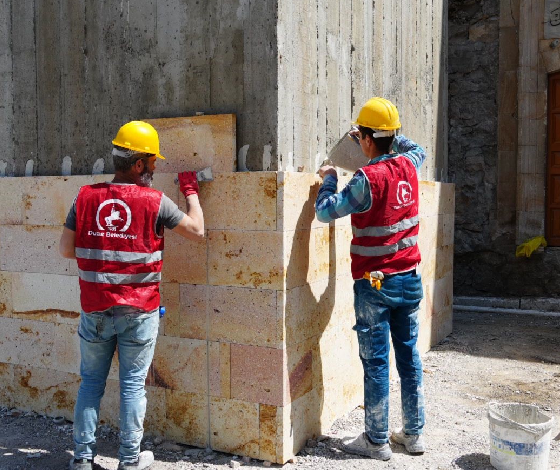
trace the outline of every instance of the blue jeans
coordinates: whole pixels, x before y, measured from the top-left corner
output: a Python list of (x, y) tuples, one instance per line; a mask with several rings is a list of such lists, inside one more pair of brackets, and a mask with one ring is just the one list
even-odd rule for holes
[(401, 380), (401, 398), (403, 426), (405, 433), (415, 435), (422, 433), (424, 425), (424, 404), (422, 363), (416, 346), (419, 326), (418, 317), (419, 304), (423, 294), (420, 274), (409, 273), (386, 278), (383, 282), (381, 290), (377, 291), (368, 280), (357, 280), (354, 284), (354, 304), (357, 324), (352, 328), (357, 331), (360, 356), (364, 370), (364, 390), (365, 430), (372, 442), (380, 444), (388, 442), (389, 436), (389, 354), (390, 348), (389, 333), (394, 346), (397, 369)]
[(128, 307), (113, 307), (103, 312), (81, 313), (79, 328), (81, 358), (80, 371), (82, 379), (78, 394), (74, 415), (74, 428), (73, 435), (75, 446), (74, 459), (93, 459), (97, 453), (96, 436), (101, 398), (104, 394), (108, 374), (115, 350), (118, 344), (120, 395), (120, 437), (119, 460), (123, 462), (133, 462), (138, 458), (143, 431), (143, 423), (146, 409), (145, 380), (153, 357), (159, 323), (159, 311), (147, 313)]

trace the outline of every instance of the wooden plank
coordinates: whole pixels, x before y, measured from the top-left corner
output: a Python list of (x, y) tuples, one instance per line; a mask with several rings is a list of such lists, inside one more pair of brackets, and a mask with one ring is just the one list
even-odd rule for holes
[(36, 57), (35, 44), (35, 27), (34, 0), (22, 0), (17, 2), (12, 2), (12, 23), (13, 81), (13, 90), (14, 112), (13, 120), (14, 158), (15, 164), (13, 170), (14, 175), (23, 176), (27, 160), (37, 158), (37, 122), (36, 118), (37, 102)]
[(14, 116), (13, 109), (13, 91), (12, 56), (11, 37), (12, 33), (11, 0), (0, 0), (0, 18), (5, 18), (5, 21), (0, 21), (0, 142), (3, 143), (0, 149), (0, 177), (9, 175), (13, 171), (14, 161), (14, 150), (12, 133)]
[(72, 160), (73, 174), (87, 174), (92, 172), (93, 162), (89, 161), (84, 154), (86, 146), (86, 118), (87, 110), (85, 106), (85, 46), (85, 0), (74, 0), (70, 2), (64, 1), (60, 2), (60, 51), (65, 51), (59, 55), (61, 64), (60, 91), (60, 159), (68, 155)]

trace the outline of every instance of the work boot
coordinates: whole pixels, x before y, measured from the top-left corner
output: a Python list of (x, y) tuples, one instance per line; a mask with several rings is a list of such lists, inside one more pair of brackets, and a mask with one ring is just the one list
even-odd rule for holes
[(72, 458), (69, 463), (69, 470), (92, 470), (93, 460), (83, 459), (76, 459)]
[(344, 451), (348, 453), (360, 455), (383, 461), (390, 460), (392, 453), (389, 443), (379, 444), (372, 443), (365, 432), (355, 437), (349, 437), (342, 439), (342, 446)]
[(154, 454), (150, 451), (144, 451), (139, 454), (138, 459), (134, 462), (127, 462), (129, 463), (121, 462), (119, 463), (118, 470), (141, 470), (149, 468), (154, 461)]
[(404, 445), (407, 451), (411, 454), (421, 454), (425, 452), (425, 445), (424, 440), (422, 435), (412, 435), (406, 434), (402, 428), (394, 430), (391, 436), (391, 440), (399, 444)]

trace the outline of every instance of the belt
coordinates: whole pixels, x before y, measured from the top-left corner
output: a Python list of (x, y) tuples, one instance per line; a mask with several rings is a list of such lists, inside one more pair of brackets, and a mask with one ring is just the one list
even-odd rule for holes
[(389, 274), (385, 274), (384, 272), (384, 279), (390, 278), (395, 276), (398, 275), (404, 275), (411, 274), (416, 275), (416, 268), (413, 269), (408, 271), (395, 273)]

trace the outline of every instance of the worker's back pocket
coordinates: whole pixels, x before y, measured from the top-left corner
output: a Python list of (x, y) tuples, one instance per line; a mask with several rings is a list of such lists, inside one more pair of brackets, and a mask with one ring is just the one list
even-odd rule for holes
[(156, 311), (152, 313), (135, 315), (135, 314), (126, 315), (128, 332), (130, 340), (139, 344), (146, 344), (152, 341), (157, 337), (159, 324), (159, 312)]

